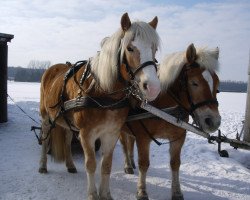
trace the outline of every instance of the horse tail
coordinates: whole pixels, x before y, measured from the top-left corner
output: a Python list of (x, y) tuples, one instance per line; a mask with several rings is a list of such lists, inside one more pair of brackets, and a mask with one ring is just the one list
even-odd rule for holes
[(60, 126), (56, 125), (52, 130), (51, 135), (51, 155), (55, 162), (61, 162), (65, 161), (65, 156), (66, 138), (66, 130)]

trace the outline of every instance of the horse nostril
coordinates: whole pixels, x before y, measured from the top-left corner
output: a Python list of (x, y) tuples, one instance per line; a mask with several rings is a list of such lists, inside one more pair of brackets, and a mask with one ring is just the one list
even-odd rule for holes
[(205, 118), (205, 122), (208, 126), (212, 126), (213, 122), (212, 122), (211, 118)]
[(147, 90), (148, 88), (148, 84), (147, 83), (143, 83), (143, 89)]

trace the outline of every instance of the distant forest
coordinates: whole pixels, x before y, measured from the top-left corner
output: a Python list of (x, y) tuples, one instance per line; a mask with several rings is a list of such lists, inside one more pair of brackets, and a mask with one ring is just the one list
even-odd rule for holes
[[(44, 62), (38, 61), (31, 61), (27, 68), (19, 67), (8, 67), (8, 80), (13, 80), (19, 82), (40, 82), (42, 76), (46, 69), (50, 66), (50, 62), (48, 61), (42, 61)], [(247, 90), (247, 84), (246, 82), (236, 81), (220, 81), (219, 91), (224, 92), (246, 92)]]
[(8, 67), (8, 80), (13, 80), (19, 82), (40, 82), (41, 80), (41, 78), (46, 69), (51, 65), (51, 62), (49, 61), (45, 61), (31, 60), (28, 65), (27, 68), (19, 67)]

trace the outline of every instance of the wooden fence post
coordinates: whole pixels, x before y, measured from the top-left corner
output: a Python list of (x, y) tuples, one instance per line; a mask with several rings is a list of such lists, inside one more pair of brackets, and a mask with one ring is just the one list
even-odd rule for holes
[(0, 33), (0, 123), (6, 122), (8, 121), (7, 116), (7, 75), (8, 51), (8, 47), (7, 42), (10, 42), (14, 37), (14, 35)]
[(246, 108), (245, 117), (244, 128), (244, 132), (243, 141), (250, 142), (250, 56), (249, 54), (249, 58), (248, 75), (248, 80), (247, 93)]

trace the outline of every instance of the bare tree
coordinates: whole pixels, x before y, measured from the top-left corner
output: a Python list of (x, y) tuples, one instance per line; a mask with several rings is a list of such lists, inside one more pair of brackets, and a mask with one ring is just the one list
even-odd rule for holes
[(36, 82), (40, 82), (42, 76), (45, 71), (51, 64), (51, 62), (49, 61), (43, 61), (35, 60), (31, 60), (27, 66), (27, 68), (20, 68), (18, 69), (16, 74), (15, 75), (15, 81)]
[(31, 60), (28, 65), (27, 67), (33, 69), (47, 69), (51, 64), (51, 62), (49, 61), (43, 61), (35, 60)]

